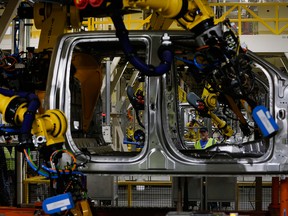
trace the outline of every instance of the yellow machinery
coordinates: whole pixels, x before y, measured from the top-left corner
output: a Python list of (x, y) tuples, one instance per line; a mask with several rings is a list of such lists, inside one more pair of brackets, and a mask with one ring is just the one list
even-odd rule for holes
[[(127, 30), (122, 19), (123, 14), (132, 13), (136, 9), (150, 9), (160, 14), (166, 19), (176, 20), (180, 26), (192, 33), (198, 47), (197, 51), (210, 54), (219, 51), (224, 46), (230, 48), (232, 58), (245, 51), (240, 47), (238, 36), (232, 31), (228, 32), (232, 43), (226, 43), (221, 32), (222, 24), (214, 22), (214, 14), (207, 1), (197, 0), (167, 0), (163, 1), (151, 0), (74, 0), (74, 5), (54, 3), (35, 3), (33, 17), (37, 28), (41, 29), (38, 51), (28, 53), (40, 58), (27, 58), (28, 73), (33, 75), (36, 70), (39, 74), (39, 65), (41, 69), (41, 60), (49, 59), (49, 55), (36, 56), (42, 53), (51, 52), (59, 35), (71, 29), (79, 30), (81, 19), (85, 17), (111, 17), (115, 26), (117, 36), (125, 54), (130, 63), (144, 75), (149, 76), (161, 76), (169, 71), (174, 59), (173, 46), (168, 34), (164, 34), (158, 51), (160, 62), (159, 66), (147, 65), (136, 55), (130, 43)], [(61, 196), (69, 191), (78, 195), (76, 204), (74, 209), (74, 203), (64, 206), (67, 210), (71, 209), (72, 215), (92, 215), (84, 195), (84, 190), (79, 182), (82, 176), (77, 170), (76, 157), (66, 150), (61, 149), (67, 126), (66, 118), (60, 110), (48, 110), (42, 114), (36, 114), (40, 105), (37, 99), (28, 97), (28, 104), (24, 99), (23, 95), (18, 96), (12, 91), (2, 90), (0, 94), (0, 111), (3, 115), (6, 122), (14, 126), (13, 133), (19, 135), (20, 146), (30, 164), (36, 172), (54, 180), (61, 176), (62, 186), (56, 189), (57, 196), (48, 200), (48, 205), (64, 198)], [(91, 56), (81, 55), (74, 55), (72, 63), (76, 69), (73, 77), (81, 83), (83, 98), (83, 114), (84, 130), (86, 130), (92, 118), (93, 108), (100, 95), (102, 80), (101, 67), (99, 62)], [(233, 131), (225, 121), (221, 119), (213, 112), (217, 105), (220, 92), (224, 95), (225, 101), (237, 116), (246, 134), (250, 133), (246, 121), (232, 97), (225, 93), (225, 85), (208, 80), (201, 98), (190, 98), (192, 103), (202, 115), (210, 117), (221, 131), (228, 137), (232, 135)], [(40, 168), (31, 162), (29, 148), (35, 147), (32, 141), (32, 135), (36, 135), (39, 146), (52, 147), (44, 156), (50, 164)], [(230, 73), (230, 80), (235, 83), (233, 65), (227, 55), (219, 55), (218, 64)], [(208, 58), (195, 63), (197, 67), (199, 82), (203, 82), (205, 73), (209, 71), (206, 62)], [(66, 153), (72, 158), (72, 162), (63, 168), (57, 167), (57, 153)], [(254, 108), (253, 101), (249, 100), (248, 109)], [(45, 87), (47, 76), (40, 78)], [(40, 90), (36, 85), (30, 88), (35, 91)], [(61, 208), (48, 213), (61, 212)], [(3, 61), (3, 64), (12, 65), (8, 62)], [(76, 180), (68, 177), (77, 176)], [(144, 139), (141, 132), (141, 139)], [(71, 197), (64, 197), (65, 200)], [(202, 53), (198, 57), (203, 57)], [(18, 88), (24, 87), (28, 86), (24, 85)], [(213, 50), (208, 48), (212, 46)]]
[[(214, 22), (214, 14), (212, 8), (208, 5), (208, 1), (194, 0), (171, 0), (165, 1), (141, 0), (129, 1), (131, 0), (116, 1), (100, 0), (102, 1), (75, 0), (73, 5), (66, 5), (41, 3), (35, 3), (33, 9), (33, 14), (36, 28), (41, 29), (41, 33), (37, 52), (52, 49), (59, 35), (73, 29), (79, 30), (81, 20), (85, 17), (93, 16), (98, 17), (111, 16), (115, 26), (117, 35), (128, 59), (135, 68), (140, 70), (144, 75), (153, 76), (161, 75), (167, 72), (170, 68), (173, 57), (171, 43), (168, 38), (163, 38), (162, 46), (159, 49), (160, 65), (156, 67), (150, 65), (146, 65), (133, 54), (133, 49), (129, 44), (127, 31), (122, 21), (122, 15), (131, 12), (135, 9), (150, 9), (159, 14), (165, 19), (176, 20), (181, 27), (192, 32), (195, 36), (197, 43), (201, 49), (207, 47), (212, 40), (217, 40), (222, 37), (219, 31), (220, 24)], [(83, 118), (87, 126), (91, 120), (93, 108), (98, 98), (102, 83), (101, 72), (101, 68), (95, 62), (96, 73), (100, 76), (95, 78), (94, 82), (88, 78), (90, 73), (86, 70), (91, 70), (83, 67), (80, 58), (75, 56), (77, 66), (75, 76), (82, 77), (79, 81), (83, 87), (82, 92), (83, 95), (91, 94), (89, 89), (96, 87), (93, 91), (92, 101), (84, 99), (83, 104), (85, 110)], [(210, 116), (220, 128), (224, 128), (226, 124), (211, 112)], [(212, 96), (208, 96), (206, 100), (206, 105), (210, 106), (211, 102), (210, 98), (217, 100), (213, 93)], [(242, 123), (246, 124), (240, 111), (236, 110), (237, 114)], [(232, 135), (234, 131), (228, 130), (224, 133), (228, 136)], [(239, 45), (235, 49), (239, 53)], [(227, 103), (234, 103), (231, 99)], [(216, 42), (215, 43), (221, 43), (221, 41)]]
[(65, 7), (59, 4), (50, 4), (38, 2), (33, 5), (33, 14), (34, 18), (33, 18), (36, 28), (41, 30), (39, 41), (38, 51), (42, 51), (46, 49), (53, 49), (56, 41), (59, 35), (67, 32), (71, 29), (80, 29), (80, 20), (79, 11), (73, 6)]
[[(23, 123), (28, 116), (31, 115), (34, 121), (29, 121), (30, 125), (27, 125), (28, 129), (27, 132), (28, 136), (30, 133), (36, 136), (38, 144), (44, 143), (48, 146), (65, 142), (64, 135), (67, 129), (67, 121), (65, 116), (63, 112), (59, 110), (48, 110), (43, 114), (30, 113), (33, 111), (28, 110), (28, 102), (21, 97), (16, 95), (11, 97), (0, 95), (0, 112), (3, 116), (3, 120), (8, 123), (18, 126), (22, 126)], [(28, 140), (20, 140), (20, 145), (26, 143), (30, 147), (34, 146), (33, 145), (31, 137), (27, 136)]]
[[(89, 11), (93, 11), (95, 16), (111, 16), (113, 22), (116, 30), (116, 34), (123, 48), (124, 53), (131, 64), (143, 74), (149, 76), (157, 76), (162, 75), (170, 70), (174, 55), (172, 46), (168, 35), (164, 35), (162, 39), (162, 44), (158, 50), (160, 61), (158, 66), (147, 65), (140, 60), (135, 54), (133, 48), (130, 44), (128, 34), (122, 19), (122, 15), (134, 9), (150, 9), (159, 14), (166, 19), (172, 19), (177, 21), (179, 25), (193, 34), (197, 45), (199, 54), (195, 57), (194, 64), (197, 68), (199, 75), (194, 75), (199, 78), (199, 82), (205, 81), (205, 73), (209, 74), (209, 67), (217, 62), (226, 72), (228, 82), (235, 83), (239, 82), (233, 78), (236, 74), (232, 61), (228, 58), (233, 58), (246, 51), (240, 47), (239, 39), (236, 31), (231, 26), (229, 22), (225, 21), (224, 23), (229, 30), (229, 34), (224, 35), (229, 38), (229, 42), (225, 41), (221, 28), (222, 24), (214, 22), (214, 13), (207, 1), (193, 0), (167, 0), (169, 1), (137, 0), (133, 1), (125, 0), (116, 2), (104, 0), (98, 2), (94, 5), (94, 1), (74, 0), (75, 6), (84, 12)], [(226, 87), (227, 84), (221, 85), (221, 79), (217, 78), (214, 80), (208, 81), (204, 90), (202, 97), (204, 108), (200, 114), (206, 115), (213, 119), (214, 123), (222, 132), (227, 137), (233, 136), (233, 131), (230, 127), (224, 120), (219, 118), (213, 111), (217, 106), (219, 93), (225, 96), (224, 102), (227, 103), (239, 119), (243, 133), (248, 136), (251, 133), (248, 124), (242, 114), (240, 109), (231, 96), (229, 91)], [(221, 49), (226, 49), (228, 46), (230, 50), (230, 54), (221, 53)], [(253, 107), (255, 105), (251, 100), (247, 99), (248, 105)], [(242, 92), (234, 92), (235, 94), (244, 95), (244, 91)], [(244, 76), (239, 79), (245, 79)]]

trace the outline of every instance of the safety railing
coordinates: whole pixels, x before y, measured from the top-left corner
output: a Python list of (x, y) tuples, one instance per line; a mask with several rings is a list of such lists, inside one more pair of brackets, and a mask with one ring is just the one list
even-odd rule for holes
[[(175, 202), (173, 198), (174, 195), (172, 189), (172, 181), (118, 181), (118, 205), (125, 207), (167, 207), (172, 208), (176, 207)], [(220, 206), (221, 210), (227, 210), (228, 207), (230, 210), (245, 211), (251, 211), (255, 210), (256, 200), (256, 188), (255, 182), (237, 182), (236, 186), (237, 190), (235, 200), (238, 203), (230, 203), (224, 202), (225, 205)], [(267, 210), (271, 202), (272, 184), (271, 182), (262, 182), (262, 210)], [(199, 207), (200, 204), (196, 202), (190, 202), (190, 205), (194, 205)]]
[[(49, 183), (50, 185), (50, 180), (42, 176), (33, 176), (35, 177), (30, 177), (23, 180), (23, 188), (24, 200), (24, 204), (28, 204), (34, 201), (31, 199), (31, 195), (39, 195), (39, 191), (36, 193), (31, 191), (31, 187), (28, 186), (37, 185), (41, 187), (41, 188), (45, 187), (48, 188)], [(47, 194), (45, 195), (48, 195), (48, 191), (45, 190), (45, 191)], [(41, 193), (41, 195), (44, 195), (44, 193)], [(37, 200), (37, 198), (33, 200)]]
[[(256, 209), (256, 202), (258, 202), (256, 194), (256, 183), (254, 182), (238, 182), (237, 185), (237, 206), (238, 210), (252, 211)], [(262, 203), (262, 210), (268, 210), (269, 205), (271, 204), (272, 192), (272, 183), (270, 182), (262, 182), (261, 191), (262, 189), (262, 197), (261, 195)]]
[(210, 3), (214, 10), (217, 17), (217, 21), (222, 21), (226, 18), (229, 18), (231, 22), (237, 23), (238, 30), (240, 35), (245, 34), (253, 34), (270, 33), (278, 35), (280, 34), (287, 33), (288, 23), (287, 12), (288, 14), (288, 3), (280, 2), (253, 3), (242, 3), (228, 2), (226, 3)]
[[(172, 182), (170, 181), (122, 181), (118, 181), (118, 187), (124, 187), (122, 191), (122, 192), (126, 193), (127, 197), (126, 198), (126, 203), (125, 201), (121, 204), (119, 205), (126, 205), (127, 207), (138, 206), (141, 204), (141, 206), (146, 205), (148, 205), (152, 207), (146, 200), (150, 200), (150, 202), (153, 202), (154, 206), (161, 207), (161, 203), (163, 204), (166, 202), (165, 206), (163, 207), (167, 207), (167, 201), (169, 206), (170, 205), (169, 201), (171, 201), (169, 198), (171, 194), (170, 190), (172, 186)], [(152, 199), (145, 199), (146, 201), (145, 203), (141, 198), (141, 191), (145, 191), (143, 190), (150, 190), (150, 196), (157, 196), (157, 201)], [(121, 190), (118, 190), (118, 198), (118, 204), (119, 204), (121, 197), (125, 199), (125, 195), (121, 194)], [(162, 189), (164, 188), (168, 188), (168, 193), (167, 195), (167, 190), (161, 190), (161, 194), (158, 189), (160, 188)], [(138, 201), (138, 203), (134, 202), (136, 201), (136, 196)], [(142, 198), (145, 196), (143, 195), (142, 194)], [(132, 201), (133, 203), (135, 205), (132, 205)], [(134, 194), (134, 199), (133, 197)], [(160, 204), (159, 201), (161, 202)]]
[[(82, 25), (88, 27), (85, 29), (89, 31), (100, 30), (112, 30), (114, 27), (113, 23), (111, 19), (112, 18), (106, 17), (108, 18), (88, 18), (83, 20)], [(140, 14), (129, 14), (125, 15), (124, 20), (125, 25), (128, 30), (139, 30), (144, 29), (145, 24), (149, 23), (150, 21), (151, 15), (144, 19), (143, 18), (142, 13), (138, 13)]]
[[(159, 208), (163, 207), (174, 208), (176, 207), (176, 201), (179, 201), (173, 196), (178, 195), (173, 192), (173, 181), (119, 181), (114, 183), (118, 185), (117, 200), (117, 206), (126, 207), (155, 207)], [(257, 200), (256, 199), (256, 186), (255, 182), (237, 182), (236, 189), (237, 187), (235, 199), (236, 203), (230, 203), (224, 202), (225, 205), (220, 206), (221, 210), (254, 211)], [(25, 198), (24, 200), (25, 204), (29, 204), (33, 202), (29, 197), (33, 197), (33, 192), (29, 186), (30, 185), (40, 185), (45, 186), (46, 190), (49, 186), (49, 180), (42, 177), (32, 177), (24, 180), (24, 194)], [(269, 205), (271, 204), (272, 188), (272, 182), (262, 182), (261, 190), (262, 192), (262, 211), (268, 210)], [(200, 202), (193, 202), (189, 205), (200, 206)]]

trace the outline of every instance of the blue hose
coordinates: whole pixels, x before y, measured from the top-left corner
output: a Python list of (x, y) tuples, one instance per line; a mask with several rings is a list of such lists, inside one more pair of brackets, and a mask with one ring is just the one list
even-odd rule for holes
[(15, 95), (15, 91), (7, 89), (1, 88), (0, 89), (0, 94), (2, 94), (2, 95), (11, 97)]
[(24, 92), (20, 92), (18, 95), (21, 97), (26, 98), (28, 101), (28, 105), (27, 110), (24, 115), (24, 119), (22, 124), (21, 131), (22, 134), (31, 134), (32, 124), (35, 119), (35, 115), (37, 110), (40, 106), (40, 102), (36, 94)]
[(123, 21), (121, 14), (117, 13), (114, 13), (111, 17), (113, 22), (116, 29), (116, 35), (118, 38), (122, 46), (124, 53), (131, 64), (143, 74), (147, 76), (160, 76), (166, 73), (170, 70), (171, 66), (174, 56), (169, 46), (162, 46), (159, 50), (159, 57), (161, 61), (159, 65), (160, 66), (155, 67), (152, 65), (148, 65), (141, 60), (135, 53), (129, 39), (128, 32)]
[(0, 127), (0, 135), (18, 135), (20, 133), (20, 129), (12, 126), (8, 126), (4, 124), (1, 124)]
[(61, 171), (53, 170), (43, 165), (42, 164), (42, 168), (46, 171), (50, 173), (59, 174), (57, 173), (63, 174), (67, 174), (65, 175), (69, 174), (82, 175), (84, 175), (82, 172), (78, 171), (65, 172)]
[(136, 142), (124, 140), (123, 143), (124, 144), (129, 144), (136, 145), (140, 145), (140, 143), (138, 142)]
[(6, 89), (0, 88), (0, 94), (4, 95), (5, 96), (11, 97), (16, 95), (22, 98), (24, 98), (28, 101), (28, 105), (27, 110), (24, 115), (24, 119), (22, 125), (20, 129), (20, 134), (31, 134), (32, 124), (35, 119), (35, 115), (37, 110), (40, 106), (40, 102), (37, 96), (38, 95), (32, 94), (34, 93), (22, 92), (16, 93), (15, 91)]
[[(57, 170), (52, 170), (42, 165), (42, 168), (45, 170), (42, 170), (37, 167), (36, 168), (28, 158), (27, 160), (26, 160), (30, 167), (40, 175), (45, 177), (55, 179), (59, 177)], [(70, 174), (79, 175), (85, 175), (82, 172), (78, 171), (73, 171), (69, 172), (60, 172), (60, 174), (66, 174), (66, 175)], [(45, 172), (46, 171), (48, 172)]]

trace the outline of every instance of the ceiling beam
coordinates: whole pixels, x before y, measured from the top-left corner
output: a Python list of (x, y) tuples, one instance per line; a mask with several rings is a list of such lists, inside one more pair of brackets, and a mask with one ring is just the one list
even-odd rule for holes
[(12, 1), (8, 1), (8, 2), (2, 15), (0, 18), (0, 43), (1, 43), (7, 30), (7, 29), (15, 16), (19, 5), (21, 1), (22, 0), (14, 0)]

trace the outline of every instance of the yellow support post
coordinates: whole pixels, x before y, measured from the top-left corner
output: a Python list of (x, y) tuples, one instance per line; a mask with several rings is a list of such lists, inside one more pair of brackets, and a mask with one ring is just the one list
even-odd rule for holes
[(132, 205), (132, 184), (128, 184), (127, 186), (128, 200), (128, 207), (131, 207)]
[(29, 204), (29, 184), (49, 184), (50, 182), (50, 180), (42, 176), (36, 176), (28, 178), (23, 181), (24, 191), (23, 190), (24, 196), (24, 200), (26, 204)]

